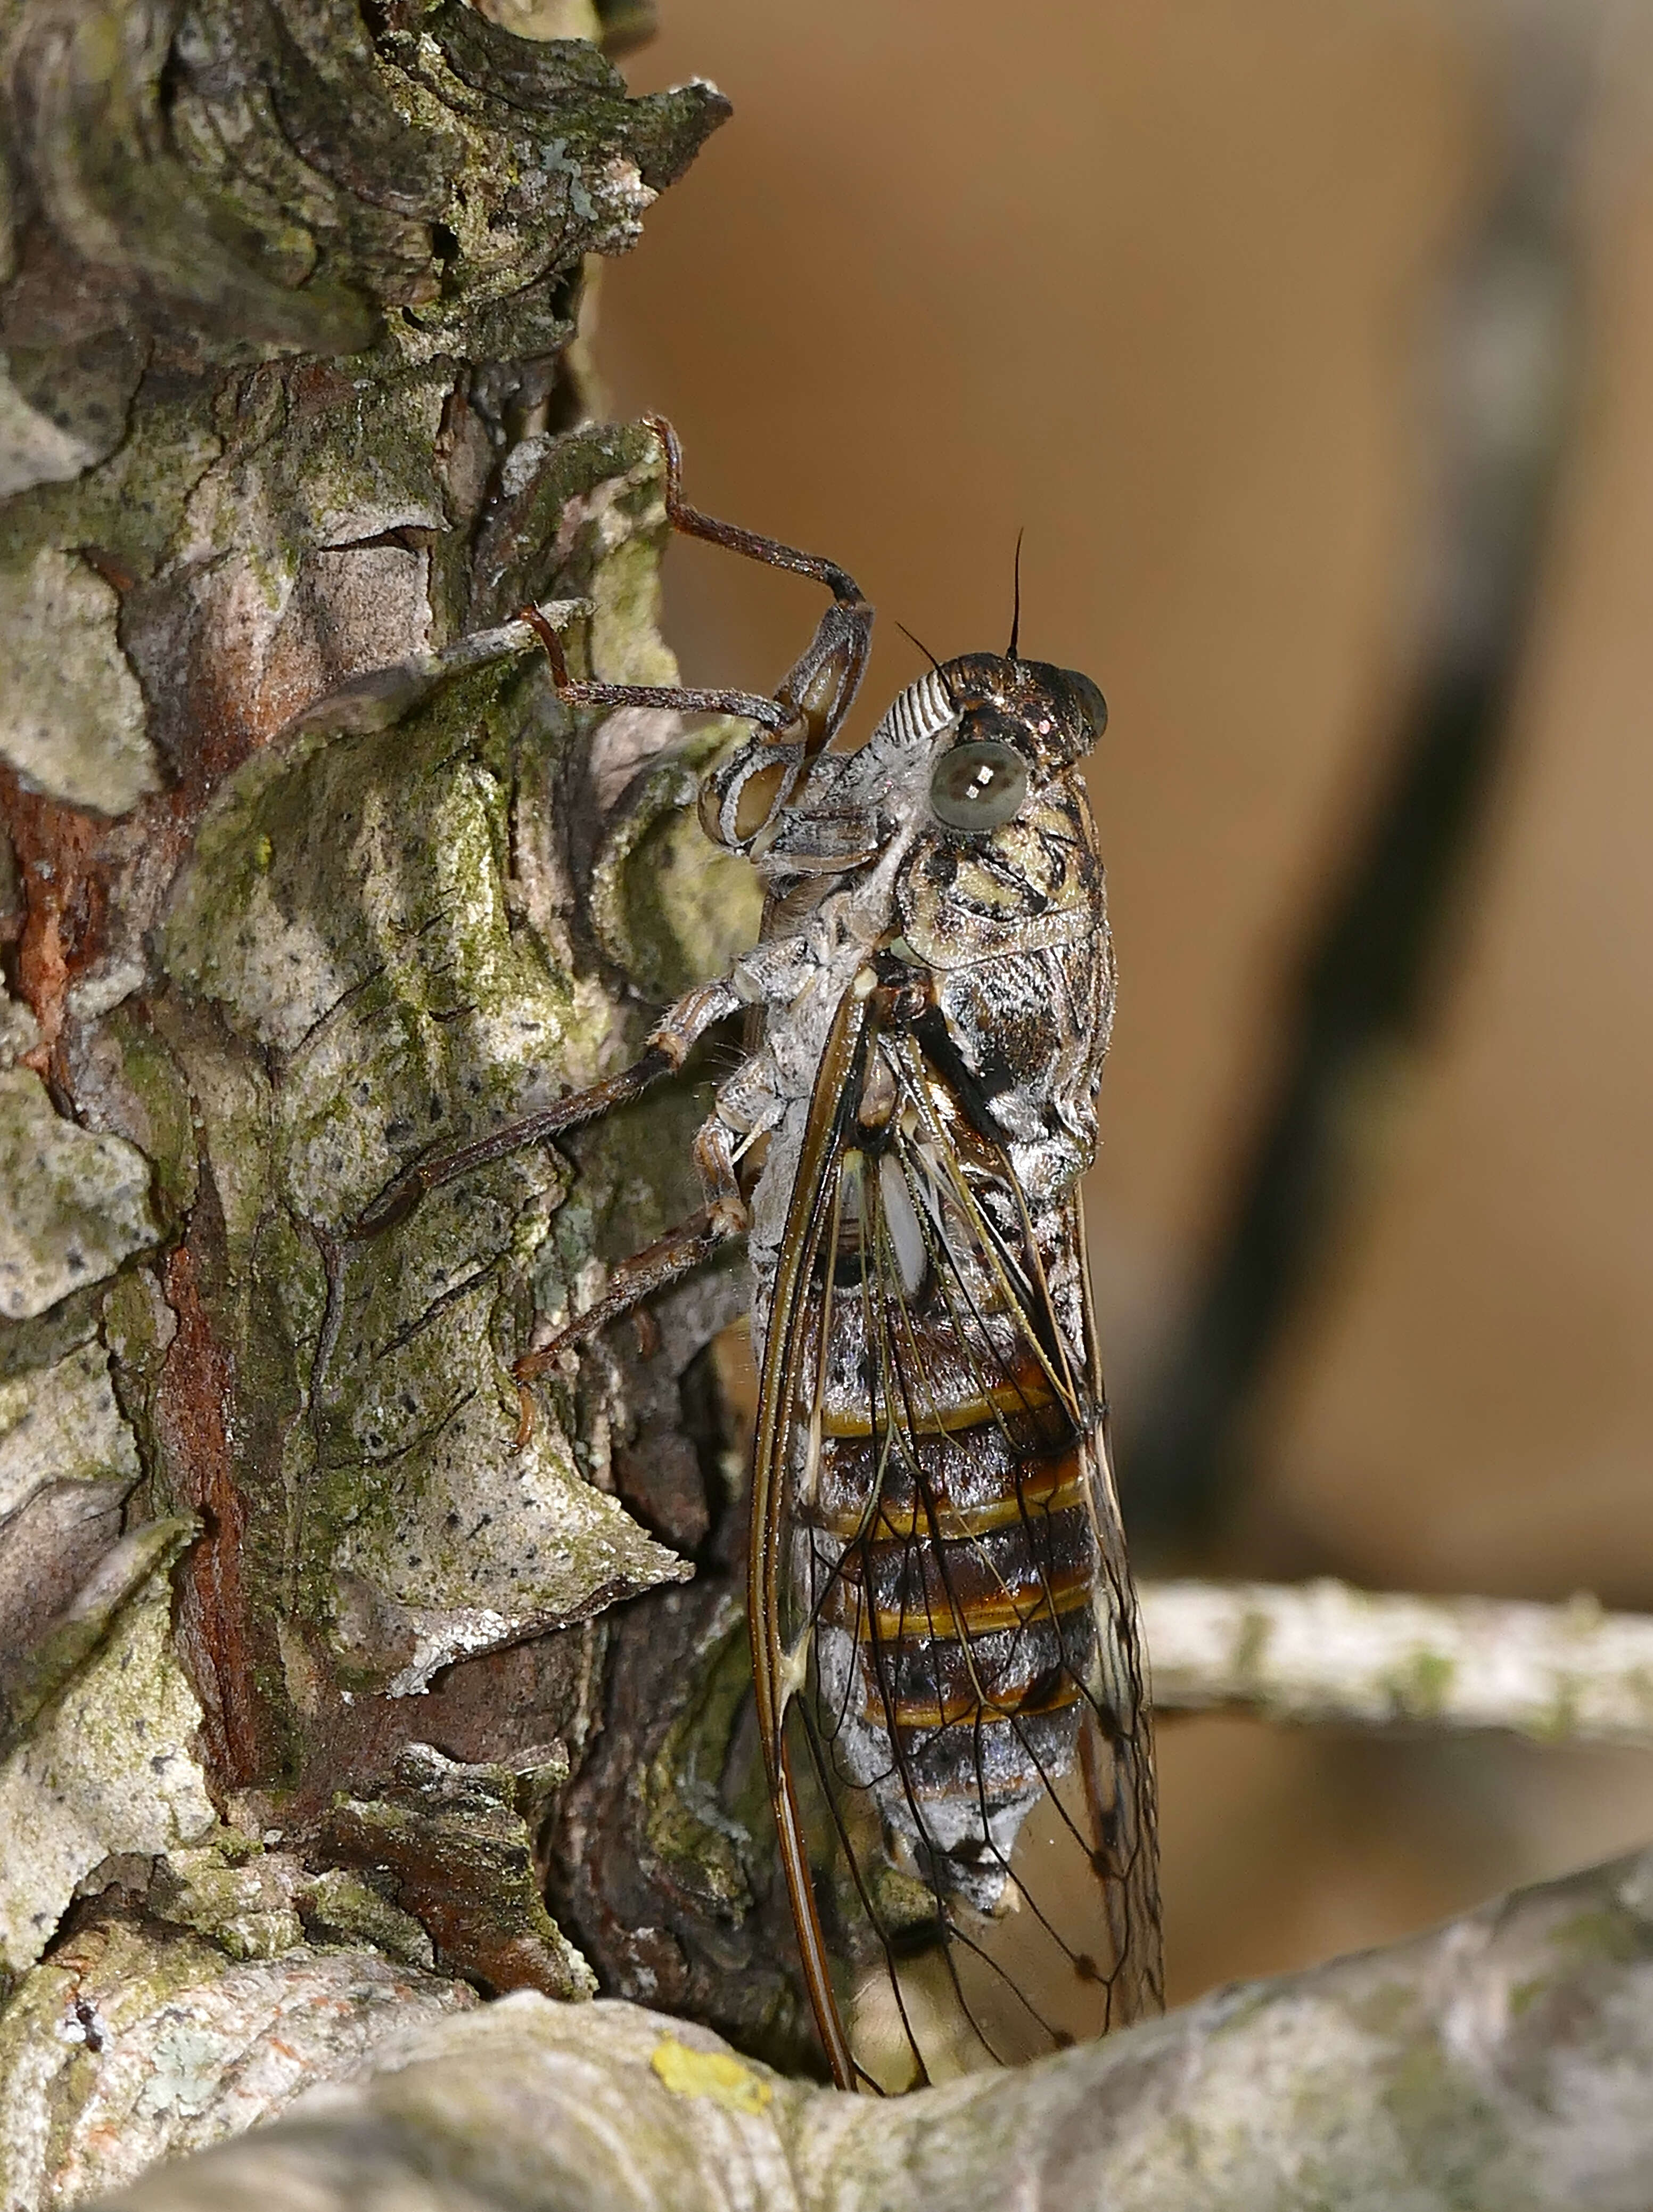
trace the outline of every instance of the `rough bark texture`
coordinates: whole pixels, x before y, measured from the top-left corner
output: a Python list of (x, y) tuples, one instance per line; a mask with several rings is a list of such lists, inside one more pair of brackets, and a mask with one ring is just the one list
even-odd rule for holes
[[(664, 516), (653, 439), (593, 420), (577, 333), (590, 256), (621, 251), (727, 107), (706, 84), (633, 100), (598, 41), (635, 33), (640, 10), (348, 0), (0, 0), (0, 1964), (15, 2084), (61, 2057), (83, 1974), (124, 1976), (116, 2010), (291, 1948), (372, 2009), (381, 1954), (438, 2008), (509, 1988), (665, 1996), (786, 2059), (803, 2048), (738, 1706), (737, 1529), (709, 1342), (738, 1303), (733, 1273), (713, 1275), (545, 1395), (526, 1444), (510, 1370), (534, 1322), (593, 1296), (605, 1264), (690, 1207), (693, 1090), (680, 1085), (568, 1148), (520, 1154), (451, 1187), (369, 1243), (348, 1226), (404, 1161), (480, 1133), (623, 1061), (657, 1004), (755, 932), (753, 890), (679, 811), (708, 744), (664, 714), (579, 723), (557, 704), (520, 606), (560, 602), (575, 658), (613, 679), (671, 679), (654, 618)], [(59, 2201), (80, 2186), (63, 2140), (7, 2175), (7, 2204)], [(621, 1601), (684, 1581), (695, 1586), (641, 1614)]]
[(806, 2088), (740, 2059), (704, 2032), (617, 2004), (575, 2010), (526, 1994), (383, 2051), (384, 2070), (363, 2087), (323, 2093), (274, 2127), (145, 2179), (112, 2202), (136, 2212), (196, 2212), (231, 2203), (303, 2212), (392, 2203), (404, 2212), (553, 2205), (578, 2212), (966, 2212), (1008, 2204), (1034, 2212), (1638, 2212), (1653, 2200), (1653, 1863), (1647, 1854), (1516, 1896), (1405, 1944), (1282, 1979), (1225, 1990), (1164, 2019), (1033, 2065), (881, 2102)]

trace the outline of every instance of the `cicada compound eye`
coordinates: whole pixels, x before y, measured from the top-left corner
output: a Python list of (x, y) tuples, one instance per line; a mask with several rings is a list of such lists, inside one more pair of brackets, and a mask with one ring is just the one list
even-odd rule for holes
[(1100, 738), (1108, 726), (1108, 710), (1105, 699), (1099, 688), (1091, 678), (1078, 670), (1061, 670), (1062, 674), (1084, 720), (1089, 725), (1089, 732), (1093, 740)]
[(941, 756), (932, 774), (929, 800), (936, 818), (947, 829), (967, 833), (991, 831), (1011, 820), (1019, 811), (1027, 796), (1030, 773), (1022, 755), (1012, 745), (999, 740), (981, 739), (960, 742)]

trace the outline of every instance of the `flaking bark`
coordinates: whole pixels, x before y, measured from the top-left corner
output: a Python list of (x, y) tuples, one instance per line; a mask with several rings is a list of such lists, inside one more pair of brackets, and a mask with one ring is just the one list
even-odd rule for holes
[[(551, 605), (578, 661), (617, 680), (671, 680), (655, 619), (664, 520), (653, 440), (593, 419), (577, 334), (591, 256), (622, 251), (727, 106), (704, 83), (633, 100), (596, 40), (635, 33), (639, 10), (296, 0), (6, 0), (0, 13), (0, 1795), (12, 1822), (0, 1873), (0, 1959), (14, 2089), (71, 2034), (87, 1931), (122, 1963), (117, 2014), (175, 1985), (137, 1930), (177, 1923), (222, 1958), (384, 1956), (444, 2005), (507, 1989), (663, 1995), (789, 2058), (804, 2048), (738, 1702), (724, 1692), (739, 1542), (708, 1345), (738, 1304), (732, 1272), (710, 1277), (544, 1395), (526, 1444), (510, 1368), (535, 1320), (589, 1297), (606, 1263), (690, 1207), (694, 1095), (681, 1086), (560, 1152), (526, 1152), (443, 1193), (380, 1239), (352, 1242), (355, 1218), (407, 1158), (478, 1133), (627, 1059), (657, 1002), (756, 930), (754, 896), (678, 810), (705, 746), (668, 714), (579, 723), (557, 704), (520, 606)], [(19, 2089), (6, 2203), (62, 2202), (81, 2185)], [(697, 1583), (642, 1619), (621, 1603), (700, 1569)]]

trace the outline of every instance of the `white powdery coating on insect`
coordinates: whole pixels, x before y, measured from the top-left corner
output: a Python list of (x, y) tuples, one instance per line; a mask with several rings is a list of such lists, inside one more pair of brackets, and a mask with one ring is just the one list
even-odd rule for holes
[(1589, 1599), (1560, 1607), (1510, 1601), (1370, 1595), (1326, 1580), (1301, 1587), (1185, 1583), (1146, 1584), (1139, 1593), (1157, 1705), (1186, 1709), (1245, 1703), (1283, 1720), (1506, 1729), (1550, 1740), (1653, 1742), (1653, 1618), (1607, 1613)]

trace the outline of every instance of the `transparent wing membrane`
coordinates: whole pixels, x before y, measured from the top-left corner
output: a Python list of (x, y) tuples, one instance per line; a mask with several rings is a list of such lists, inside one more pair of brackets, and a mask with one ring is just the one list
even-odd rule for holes
[(794, 1902), (830, 2054), (840, 2075), (887, 2091), (1039, 2054), (1119, 2025), (1161, 2002), (1151, 1747), (1131, 1589), (1103, 1433), (1076, 1200), (1034, 1218), (1001, 1139), (969, 1112), (910, 1034), (878, 1034), (870, 1018), (842, 1017), (836, 1072), (823, 1064), (788, 1230), (790, 1280), (778, 1286), (766, 1345), (757, 1476), (772, 1534), (754, 1590), (773, 1609), (769, 1715), (781, 1826), (795, 1836)]

